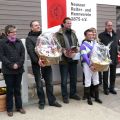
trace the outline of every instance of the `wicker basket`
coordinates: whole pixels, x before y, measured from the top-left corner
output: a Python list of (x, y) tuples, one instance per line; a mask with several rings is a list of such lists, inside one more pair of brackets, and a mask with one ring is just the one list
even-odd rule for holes
[(0, 95), (0, 112), (6, 111), (6, 94), (2, 95)]
[(45, 66), (49, 66), (55, 64), (59, 64), (61, 54), (61, 50), (59, 50), (60, 52), (59, 51), (59, 56), (55, 57), (55, 56), (50, 57), (52, 56), (47, 56), (42, 53), (42, 51), (41, 53), (37, 47), (36, 46), (35, 51), (38, 56), (42, 61)]
[(39, 56), (41, 60), (42, 60), (44, 65), (47, 66), (49, 66), (55, 64), (59, 64), (60, 57), (47, 57), (43, 55), (41, 55)]
[(109, 67), (109, 65), (103, 65), (96, 63), (91, 64), (94, 66), (96, 71), (102, 71), (100, 72), (104, 71), (107, 71)]
[(35, 51), (38, 56), (41, 60), (42, 62), (45, 66), (49, 66), (55, 64), (59, 64), (60, 57), (62, 54), (62, 50), (61, 46), (58, 41), (56, 37), (55, 33), (47, 32), (46, 33), (42, 33), (37, 39), (36, 45), (35, 47)]

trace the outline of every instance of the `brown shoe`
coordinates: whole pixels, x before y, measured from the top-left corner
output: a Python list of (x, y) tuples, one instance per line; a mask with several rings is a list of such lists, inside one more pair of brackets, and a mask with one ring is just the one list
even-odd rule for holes
[(20, 112), (21, 114), (25, 114), (26, 112), (22, 107), (21, 109), (17, 109), (17, 112)]
[(7, 112), (7, 114), (10, 118), (11, 117), (13, 116), (13, 112)]

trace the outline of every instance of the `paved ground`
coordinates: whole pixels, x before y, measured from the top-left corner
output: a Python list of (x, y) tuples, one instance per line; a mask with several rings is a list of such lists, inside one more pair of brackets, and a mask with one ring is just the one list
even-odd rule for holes
[[(21, 113), (14, 112), (14, 116), (12, 117), (11, 118), (6, 115), (6, 112), (0, 112), (0, 120), (56, 120), (54, 119), (59, 120), (120, 120), (120, 77), (117, 77), (116, 84), (116, 89), (118, 93), (119, 94), (115, 95), (109, 94), (108, 96), (104, 95), (102, 90), (102, 86), (101, 85), (100, 92), (100, 97), (103, 101), (103, 104), (98, 104), (94, 102), (93, 101), (93, 106), (88, 105), (85, 100), (77, 101), (70, 99), (70, 103), (68, 104), (66, 104), (62, 103), (61, 97), (60, 94), (60, 86), (57, 86), (57, 85), (54, 87), (55, 91), (55, 95), (56, 95), (58, 100), (62, 105), (64, 107), (60, 108), (51, 107), (47, 105), (46, 105), (44, 110), (39, 110), (37, 104), (37, 99), (33, 101), (32, 99), (30, 100), (32, 104), (24, 105), (24, 107), (27, 113), (24, 115), (19, 114)], [(79, 84), (78, 82), (78, 93), (82, 96), (83, 92), (82, 94), (83, 89), (81, 81)]]

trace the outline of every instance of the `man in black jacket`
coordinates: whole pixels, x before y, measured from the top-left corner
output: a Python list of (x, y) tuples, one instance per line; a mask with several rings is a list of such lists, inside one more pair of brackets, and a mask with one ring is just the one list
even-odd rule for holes
[[(2, 28), (0, 31), (0, 42), (4, 37), (5, 39), (5, 33), (4, 35)], [(0, 68), (0, 74), (1, 72), (1, 66)], [(0, 61), (1, 62), (1, 59)], [(0, 63), (0, 64), (1, 64), (2, 63)]]
[(5, 37), (5, 33), (4, 35), (2, 28), (0, 31), (0, 39), (6, 38)]
[(110, 56), (112, 61), (110, 65), (110, 84), (108, 87), (108, 71), (103, 72), (103, 84), (104, 94), (107, 95), (109, 94), (109, 92), (113, 94), (117, 94), (117, 93), (114, 88), (115, 86), (116, 71), (117, 59), (117, 44), (118, 46), (117, 36), (114, 30), (113, 31), (113, 26), (112, 21), (106, 21), (105, 24), (105, 31), (101, 33), (100, 33), (98, 37), (99, 37), (100, 41), (101, 42), (105, 45), (107, 46), (110, 42), (111, 43), (110, 48)]
[(27, 38), (26, 39), (26, 45), (27, 51), (29, 55), (31, 60), (33, 73), (34, 75), (37, 88), (37, 93), (39, 100), (39, 107), (40, 109), (44, 109), (45, 103), (45, 95), (43, 89), (43, 85), (42, 80), (41, 78), (43, 77), (45, 81), (47, 97), (48, 97), (48, 101), (50, 106), (61, 107), (61, 106), (56, 100), (55, 96), (53, 94), (52, 76), (52, 70), (51, 66), (44, 66), (44, 65), (41, 60), (42, 59), (38, 58), (37, 54), (35, 52), (35, 48), (38, 36), (41, 34), (41, 30), (40, 25), (38, 21), (34, 20), (35, 21), (31, 21), (30, 25), (31, 31), (29, 33)]

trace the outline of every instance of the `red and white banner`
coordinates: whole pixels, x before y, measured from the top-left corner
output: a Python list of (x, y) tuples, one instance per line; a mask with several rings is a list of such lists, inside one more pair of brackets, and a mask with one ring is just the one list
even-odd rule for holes
[(76, 32), (78, 38), (80, 43), (84, 38), (84, 31), (89, 28), (94, 27), (96, 28), (96, 3), (86, 0), (41, 0), (41, 7), (42, 25), (42, 31), (44, 32), (49, 31), (54, 32), (58, 31), (62, 22), (65, 17), (70, 17), (72, 20), (72, 30), (73, 28)]

